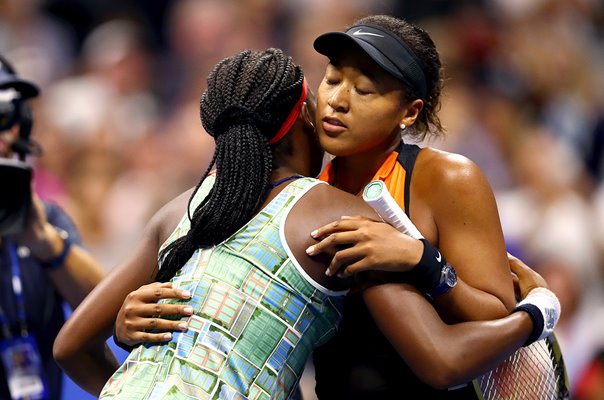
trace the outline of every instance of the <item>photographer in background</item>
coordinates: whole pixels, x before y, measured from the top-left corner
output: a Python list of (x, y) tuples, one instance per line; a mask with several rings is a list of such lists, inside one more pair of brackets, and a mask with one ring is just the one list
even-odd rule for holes
[(90, 254), (82, 248), (78, 231), (70, 218), (58, 205), (40, 200), (31, 189), (32, 168), (25, 162), (27, 155), (39, 155), (42, 149), (30, 139), (32, 120), (29, 100), (39, 94), (38, 86), (18, 77), (11, 65), (0, 55), (0, 359), (0, 399), (61, 399), (62, 372), (52, 357), (53, 342), (65, 319), (63, 308), (64, 300), (74, 309), (104, 275), (104, 270)]

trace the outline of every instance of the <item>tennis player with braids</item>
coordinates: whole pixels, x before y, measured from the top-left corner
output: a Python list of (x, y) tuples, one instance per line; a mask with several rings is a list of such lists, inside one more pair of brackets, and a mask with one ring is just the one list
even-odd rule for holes
[[(460, 383), (496, 365), (524, 343), (549, 332), (543, 323), (546, 308), (558, 316), (557, 299), (544, 286), (541, 277), (519, 262), (511, 264), (519, 276), (526, 305), (518, 312), (496, 321), (446, 325), (423, 295), (407, 283), (374, 284), (367, 280), (346, 280), (324, 274), (331, 258), (326, 254), (310, 257), (305, 250), (316, 242), (308, 233), (344, 215), (357, 215), (376, 221), (380, 217), (361, 199), (308, 176), (316, 176), (321, 168), (322, 153), (313, 128), (314, 103), (301, 69), (279, 49), (245, 51), (219, 62), (208, 77), (208, 88), (201, 97), (201, 118), (206, 131), (216, 139), (216, 150), (210, 167), (204, 172), (198, 185), (165, 205), (149, 222), (144, 237), (128, 261), (113, 269), (109, 275), (76, 310), (55, 341), (54, 354), (60, 365), (78, 385), (103, 399), (200, 398), (292, 398), (310, 352), (333, 336), (340, 320), (345, 296), (351, 285), (371, 294), (366, 299), (370, 311), (392, 320), (387, 334), (411, 366), (434, 365), (438, 384)], [(177, 291), (182, 298), (148, 306), (151, 314), (188, 315), (177, 321), (160, 318), (145, 318), (150, 327), (160, 331), (177, 327), (178, 332), (151, 334), (162, 342), (137, 346), (120, 367), (106, 344), (122, 302), (129, 293), (147, 283), (144, 289), (158, 300), (168, 291)], [(411, 269), (418, 263), (423, 243), (399, 233), (411, 260), (405, 269)]]

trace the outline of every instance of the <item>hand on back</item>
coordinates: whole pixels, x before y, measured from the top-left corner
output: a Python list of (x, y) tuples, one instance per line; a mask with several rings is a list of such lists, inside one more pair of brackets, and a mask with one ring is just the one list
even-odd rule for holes
[(183, 331), (187, 329), (187, 323), (180, 320), (172, 320), (161, 318), (163, 316), (171, 316), (175, 315), (190, 316), (194, 310), (189, 306), (180, 304), (156, 303), (162, 299), (187, 299), (191, 297), (190, 293), (180, 289), (174, 289), (170, 282), (163, 283), (154, 282), (129, 293), (124, 302), (118, 314), (116, 322), (116, 339), (121, 343), (129, 346), (133, 346), (143, 342), (150, 343), (164, 342), (170, 340), (172, 331)]

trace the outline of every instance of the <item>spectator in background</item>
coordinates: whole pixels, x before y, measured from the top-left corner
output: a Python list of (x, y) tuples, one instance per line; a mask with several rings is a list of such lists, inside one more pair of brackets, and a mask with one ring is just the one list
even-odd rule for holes
[(604, 348), (602, 348), (591, 361), (581, 379), (578, 383), (575, 391), (575, 395), (573, 398), (576, 400), (600, 400), (604, 398)]
[[(52, 357), (52, 347), (54, 340), (64, 321), (63, 302), (74, 308), (104, 276), (104, 270), (82, 246), (78, 231), (68, 215), (56, 204), (43, 201), (29, 190), (25, 190), (30, 184), (26, 181), (22, 192), (16, 193), (17, 185), (8, 185), (7, 181), (12, 175), (10, 171), (31, 171), (25, 162), (27, 154), (39, 153), (39, 149), (30, 138), (32, 119), (29, 100), (39, 94), (38, 86), (18, 77), (12, 66), (0, 55), (0, 154), (4, 167), (0, 176), (3, 200), (25, 193), (25, 200), (18, 202), (19, 208), (2, 210), (0, 214), (4, 223), (0, 223), (0, 349), (2, 362), (0, 366), (0, 399), (40, 398), (58, 400), (61, 395), (62, 373)], [(9, 223), (13, 215), (23, 215), (14, 223)], [(22, 364), (11, 363), (11, 360), (25, 360)]]
[(59, 18), (44, 12), (38, 0), (0, 1), (0, 52), (10, 59), (13, 65), (17, 67), (20, 73), (31, 78), (39, 85), (43, 87), (56, 79), (71, 73), (73, 64), (76, 60), (76, 38), (72, 29)]
[(508, 247), (516, 247), (551, 284), (553, 291), (559, 295), (566, 315), (557, 328), (556, 332), (565, 360), (571, 388), (575, 387), (587, 363), (604, 341), (601, 327), (604, 320), (602, 275), (599, 269), (597, 242), (594, 233), (594, 214), (589, 202), (574, 189), (585, 173), (579, 160), (569, 147), (563, 145), (562, 139), (555, 137), (546, 130), (536, 127), (526, 130), (522, 145), (515, 154), (513, 169), (516, 173), (516, 186), (512, 189), (500, 192), (498, 196), (499, 209)]

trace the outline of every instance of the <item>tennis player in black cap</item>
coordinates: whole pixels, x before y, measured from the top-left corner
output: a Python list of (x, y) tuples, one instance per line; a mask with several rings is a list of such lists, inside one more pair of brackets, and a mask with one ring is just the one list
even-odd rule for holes
[(40, 93), (38, 86), (19, 77), (7, 60), (0, 56), (0, 341), (0, 399), (46, 399), (57, 400), (61, 398), (62, 373), (52, 356), (52, 344), (65, 319), (63, 305), (66, 301), (73, 309), (104, 276), (104, 270), (82, 246), (78, 231), (69, 216), (56, 204), (40, 200), (32, 191), (32, 169), (26, 160), (28, 155), (40, 155), (40, 147), (31, 140), (32, 115), (29, 102)]
[[(347, 192), (357, 194), (372, 180), (382, 180), (425, 238), (423, 253), (416, 256), (420, 264), (439, 263), (439, 272), (415, 288), (429, 299), (445, 321), (450, 323), (475, 320), (491, 320), (507, 315), (515, 306), (514, 292), (501, 225), (493, 192), (484, 174), (472, 161), (463, 156), (409, 143), (445, 133), (437, 114), (443, 82), (443, 71), (437, 48), (426, 31), (404, 20), (389, 16), (377, 15), (359, 19), (343, 32), (330, 32), (317, 37), (314, 48), (330, 60), (317, 93), (317, 131), (322, 147), (335, 158), (324, 169), (320, 178)], [(370, 315), (364, 302), (371, 290), (349, 294), (340, 332), (327, 345), (315, 352), (317, 393), (321, 399), (344, 398), (399, 399), (411, 389), (421, 398), (472, 398), (472, 385), (438, 390), (427, 384), (439, 380), (432, 375), (430, 364), (394, 348), (387, 339), (392, 323), (379, 315)], [(343, 218), (312, 233), (320, 242), (309, 250), (314, 255), (328, 250), (337, 252), (328, 272), (346, 275), (361, 273), (369, 268), (396, 271), (406, 263), (400, 242), (393, 228), (361, 218)], [(399, 332), (414, 327), (396, 327)], [(400, 313), (412, 312), (401, 306)]]

